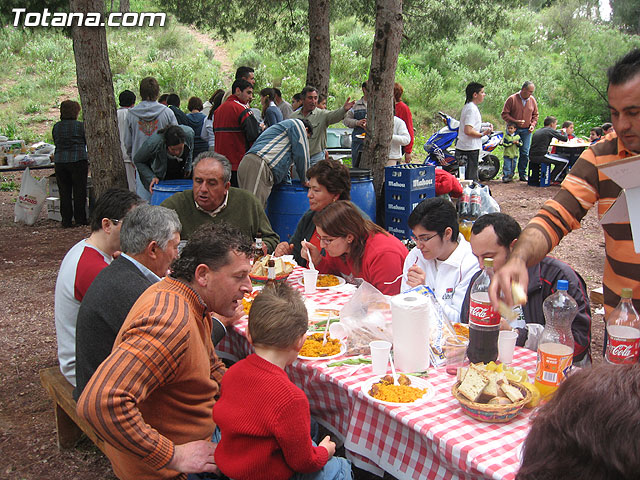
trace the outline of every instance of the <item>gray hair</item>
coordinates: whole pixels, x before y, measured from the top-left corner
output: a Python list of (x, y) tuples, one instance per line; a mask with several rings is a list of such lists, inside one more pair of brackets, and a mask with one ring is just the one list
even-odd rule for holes
[(523, 84), (522, 89), (528, 89), (532, 84), (533, 86), (533, 82), (529, 81), (525, 81)]
[(222, 166), (223, 170), (223, 180), (225, 184), (231, 181), (232, 171), (232, 167), (230, 162), (224, 155), (217, 153), (212, 150), (208, 150), (199, 154), (192, 162), (192, 172), (194, 171), (196, 166), (201, 160), (206, 158), (215, 160)]
[(155, 241), (163, 251), (176, 232), (180, 233), (182, 227), (177, 214), (175, 211), (161, 206), (154, 206), (145, 204), (131, 210), (124, 218), (120, 234), (120, 240), (122, 251), (127, 254), (134, 255), (142, 253), (151, 241)]

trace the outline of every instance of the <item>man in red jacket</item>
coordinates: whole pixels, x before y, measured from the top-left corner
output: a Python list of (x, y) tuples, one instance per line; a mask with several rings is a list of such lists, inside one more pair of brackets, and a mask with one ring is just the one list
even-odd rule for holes
[(238, 188), (237, 170), (243, 156), (260, 134), (259, 125), (249, 106), (253, 96), (253, 86), (246, 79), (237, 79), (232, 86), (232, 94), (216, 111), (214, 118), (215, 151), (227, 157), (232, 165), (232, 172), (231, 185)]

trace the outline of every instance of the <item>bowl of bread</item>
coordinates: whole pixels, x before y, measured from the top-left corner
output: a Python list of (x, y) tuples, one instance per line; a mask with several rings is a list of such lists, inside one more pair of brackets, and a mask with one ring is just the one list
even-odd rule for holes
[(452, 394), (459, 402), (463, 412), (473, 418), (484, 422), (497, 423), (507, 422), (514, 418), (518, 413), (532, 398), (532, 394), (528, 388), (520, 383), (507, 378), (506, 372), (487, 371), (482, 364), (473, 364), (466, 368), (459, 369), (458, 380), (452, 388)]
[(255, 262), (249, 275), (251, 280), (253, 283), (262, 284), (267, 282), (268, 278), (268, 264), (269, 260), (273, 259), (275, 264), (275, 269), (276, 281), (283, 281), (288, 277), (295, 267), (294, 263), (287, 262), (283, 257), (273, 257), (270, 255), (265, 255)]

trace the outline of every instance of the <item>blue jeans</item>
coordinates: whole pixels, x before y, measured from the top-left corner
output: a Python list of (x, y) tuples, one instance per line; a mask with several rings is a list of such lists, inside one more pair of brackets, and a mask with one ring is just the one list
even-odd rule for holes
[[(351, 480), (352, 478), (351, 462), (345, 458), (333, 456), (322, 469), (316, 472), (303, 474), (299, 473), (295, 474), (290, 480)], [(316, 446), (318, 445), (314, 442)]]
[(319, 161), (325, 159), (325, 152), (323, 149), (322, 151), (315, 154), (310, 157), (310, 166), (312, 166)]
[(516, 134), (520, 136), (520, 140), (522, 141), (522, 146), (519, 147), (519, 157), (517, 165), (518, 173), (521, 179), (527, 176), (527, 168), (529, 160), (529, 153), (532, 133), (530, 132), (528, 128), (516, 128)]
[(503, 168), (503, 178), (508, 177), (513, 177), (515, 170), (517, 159), (515, 158), (510, 158), (506, 156), (504, 157)]

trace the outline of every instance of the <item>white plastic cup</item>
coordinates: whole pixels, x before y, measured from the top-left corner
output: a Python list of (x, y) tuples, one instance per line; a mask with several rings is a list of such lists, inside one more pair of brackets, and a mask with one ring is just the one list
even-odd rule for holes
[(318, 270), (305, 269), (303, 273), (303, 279), (305, 291), (305, 294), (311, 294), (317, 292), (317, 286)]
[(377, 340), (369, 343), (371, 353), (372, 365), (372, 373), (377, 376), (382, 376), (386, 375), (390, 351), (392, 346), (390, 342), (382, 340)]
[(498, 343), (498, 358), (501, 363), (508, 364), (512, 363), (516, 342), (518, 337), (518, 333), (514, 331), (504, 330), (499, 332)]

